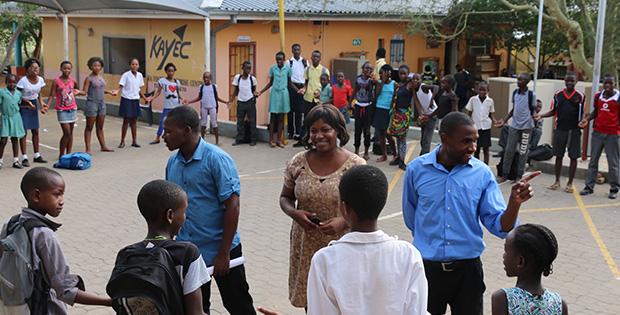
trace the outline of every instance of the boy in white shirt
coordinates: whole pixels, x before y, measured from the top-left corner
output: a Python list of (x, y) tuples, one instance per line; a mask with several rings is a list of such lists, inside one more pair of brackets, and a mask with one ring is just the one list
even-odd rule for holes
[(487, 96), (489, 90), (487, 81), (482, 81), (479, 83), (478, 90), (479, 94), (470, 98), (468, 103), (465, 108), (469, 111), (469, 115), (473, 120), (478, 130), (479, 137), (477, 143), (477, 148), (474, 156), (479, 159), (481, 148), (484, 155), (484, 163), (488, 165), (489, 161), (489, 148), (491, 145), (491, 128), (496, 122), (492, 112), (495, 112), (493, 99)]
[[(339, 185), (341, 214), (351, 228), (351, 232), (315, 253), (312, 259), (308, 279), (307, 295), (308, 301), (307, 315), (346, 314), (405, 314), (410, 315), (427, 314), (428, 288), (422, 258), (419, 252), (411, 243), (389, 236), (377, 228), (378, 217), (386, 202), (388, 193), (388, 183), (385, 174), (374, 166), (360, 165), (353, 167), (344, 173)], [(259, 307), (260, 312), (267, 315), (277, 315), (278, 313)]]

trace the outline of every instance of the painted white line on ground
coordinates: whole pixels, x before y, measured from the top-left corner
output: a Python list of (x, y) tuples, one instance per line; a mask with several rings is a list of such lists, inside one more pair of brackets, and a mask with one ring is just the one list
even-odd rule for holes
[[(57, 151), (59, 150), (58, 148), (43, 144), (44, 143), (39, 143), (39, 147), (40, 146), (53, 150)], [(31, 140), (27, 140), (28, 143), (32, 144), (32, 141)]]
[(253, 176), (255, 175), (268, 173), (277, 171), (281, 171), (285, 169), (285, 167), (281, 167), (281, 168), (267, 170), (255, 172), (255, 173), (239, 175), (240, 179), (242, 177), (246, 177)]

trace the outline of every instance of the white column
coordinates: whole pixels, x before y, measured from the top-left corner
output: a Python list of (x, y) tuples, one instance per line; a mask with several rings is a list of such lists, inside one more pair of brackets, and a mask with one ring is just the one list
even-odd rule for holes
[(210, 57), (211, 53), (210, 49), (211, 44), (210, 37), (211, 39), (210, 18), (211, 17), (205, 17), (204, 24), (205, 47), (205, 71), (212, 71), (211, 66)]
[(64, 60), (69, 60), (69, 52), (68, 33), (68, 16), (67, 14), (63, 14), (63, 35), (64, 55)]

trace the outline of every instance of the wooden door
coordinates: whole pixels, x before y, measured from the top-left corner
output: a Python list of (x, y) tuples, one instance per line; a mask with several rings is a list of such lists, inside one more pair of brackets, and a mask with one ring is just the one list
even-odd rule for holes
[[(252, 65), (250, 74), (255, 77), (256, 59), (256, 42), (235, 42), (229, 44), (229, 71), (230, 97), (232, 100), (232, 95), (234, 91), (234, 87), (232, 82), (236, 74), (242, 74), (242, 65), (244, 61), (249, 61)], [(236, 98), (233, 102), (232, 108), (229, 111), (229, 121), (236, 121), (237, 103)]]

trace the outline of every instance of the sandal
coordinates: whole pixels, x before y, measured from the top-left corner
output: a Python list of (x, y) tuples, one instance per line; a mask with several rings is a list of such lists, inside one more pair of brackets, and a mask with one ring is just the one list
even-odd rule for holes
[(285, 145), (283, 143), (279, 142), (278, 141), (277, 146), (281, 148), (285, 148)]
[(380, 157), (375, 161), (378, 163), (386, 161), (388, 159), (385, 157)]
[(567, 186), (565, 190), (566, 193), (573, 193), (574, 191), (573, 187), (571, 187)]
[(554, 184), (550, 186), (549, 189), (552, 190), (556, 190), (562, 186), (559, 184)]
[(277, 144), (273, 141), (270, 141), (270, 147), (274, 148), (276, 145)]

